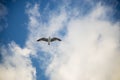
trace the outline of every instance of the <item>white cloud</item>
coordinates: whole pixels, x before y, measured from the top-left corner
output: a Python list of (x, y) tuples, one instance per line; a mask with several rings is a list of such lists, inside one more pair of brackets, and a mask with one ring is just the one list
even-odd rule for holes
[[(51, 80), (119, 80), (120, 76), (119, 72), (116, 72), (116, 67), (120, 66), (119, 61), (120, 63), (120, 60), (118, 56), (120, 52), (120, 50), (116, 50), (116, 48), (118, 48), (120, 43), (118, 42), (119, 40), (119, 24), (113, 24), (107, 21), (100, 20), (96, 17), (101, 17), (101, 13), (105, 12), (104, 11), (104, 7), (102, 10), (101, 6), (99, 6), (100, 10), (98, 12), (98, 8), (94, 9), (93, 14), (91, 14), (84, 19), (81, 20), (79, 17), (70, 21), (68, 24), (68, 32), (66, 37), (65, 35), (65, 44), (61, 44), (59, 49), (58, 50), (58, 51), (62, 51), (61, 54), (59, 54), (59, 56), (55, 58), (53, 60), (49, 67), (47, 72), (50, 73)], [(99, 35), (101, 35), (100, 39), (98, 39)], [(62, 57), (60, 58), (58, 57), (60, 56)], [(103, 15), (105, 15), (106, 14), (102, 14)], [(117, 68), (118, 70), (120, 69), (118, 68)], [(112, 77), (115, 76), (115, 78)], [(116, 75), (117, 73), (117, 77)]]
[[(2, 57), (0, 65), (0, 80), (36, 80), (36, 71), (34, 67), (33, 68), (32, 63), (29, 57), (29, 55), (31, 52), (31, 50), (30, 49), (26, 47), (22, 48), (17, 44), (15, 42), (11, 42), (7, 45), (9, 46), (2, 45), (1, 43), (0, 49), (0, 53)], [(0, 27), (0, 32), (5, 28), (7, 27), (6, 16), (8, 12), (7, 13), (7, 9), (6, 6), (0, 3), (0, 24), (1, 22)], [(37, 15), (37, 12), (33, 12), (36, 13)], [(31, 13), (32, 15), (32, 12)]]
[[(0, 80), (36, 80), (36, 72), (35, 68), (33, 68), (31, 61), (29, 58), (30, 57), (23, 56), (26, 54), (29, 52), (27, 49), (21, 49), (18, 45), (13, 42), (11, 42), (8, 47), (3, 46), (1, 47), (2, 61), (3, 61), (0, 65)], [(23, 54), (24, 52), (24, 55)]]
[[(35, 55), (39, 57), (41, 59), (42, 57), (37, 55), (37, 53), (42, 54), (39, 52), (43, 51), (46, 56), (50, 55), (51, 57), (51, 61), (48, 61), (48, 59), (45, 59), (45, 63), (43, 64), (45, 68), (46, 70), (46, 76), (49, 76), (50, 80), (119, 80), (120, 78), (120, 68), (119, 70), (120, 64), (120, 59), (119, 55), (120, 51), (119, 48), (120, 34), (120, 23), (112, 23), (109, 21), (103, 20), (106, 16), (107, 8), (106, 8), (100, 4), (95, 8), (87, 15), (83, 17), (79, 16), (80, 11), (77, 12), (79, 13), (74, 14), (74, 10), (68, 11), (66, 11), (66, 6), (68, 7), (68, 5), (63, 6), (59, 11), (54, 11), (49, 14), (50, 18), (49, 18), (48, 22), (43, 23), (41, 19), (41, 15), (39, 11), (40, 6), (36, 3), (33, 7), (32, 5), (28, 3), (26, 7), (27, 7), (26, 11), (28, 15), (29, 19), (28, 25), (29, 35), (24, 48), (21, 48), (16, 44), (14, 42), (10, 43), (8, 48), (2, 47), (2, 52), (5, 54), (1, 54), (4, 56), (4, 62), (0, 67), (0, 72), (2, 72), (0, 76), (0, 80), (31, 80), (35, 80), (35, 70), (33, 67), (29, 58), (29, 55)], [(44, 42), (39, 42), (41, 43), (36, 42), (37, 39), (41, 37), (47, 37), (49, 36), (56, 36), (61, 38), (63, 42), (57, 42), (53, 43), (49, 46)], [(64, 28), (68, 29), (67, 30), (66, 34), (67, 35), (63, 36), (59, 33), (59, 31)], [(9, 53), (14, 55), (5, 55)], [(4, 77), (4, 74), (6, 74), (7, 77)], [(75, 9), (76, 13), (78, 9)], [(73, 14), (73, 16), (69, 15)], [(47, 64), (48, 66), (45, 65), (44, 64)]]
[[(30, 22), (29, 28), (30, 32), (29, 39), (26, 44), (30, 49), (36, 53), (42, 50), (42, 51), (47, 52), (43, 54), (51, 55), (52, 59), (50, 64), (49, 62), (49, 66), (44, 66), (47, 67), (46, 71), (46, 75), (50, 77), (50, 80), (119, 80), (120, 78), (120, 72), (119, 74), (120, 68), (119, 70), (120, 64), (120, 60), (119, 53), (120, 53), (119, 46), (120, 42), (119, 44), (120, 37), (119, 39), (120, 27), (120, 23), (112, 23), (109, 21), (104, 20), (104, 18), (106, 18), (107, 9), (105, 6), (101, 6), (101, 4), (98, 4), (96, 8), (95, 8), (87, 15), (83, 17), (85, 18), (81, 18), (81, 16), (76, 16), (78, 17), (68, 15), (69, 12), (73, 13), (75, 13), (70, 11), (68, 12), (64, 11), (65, 7), (60, 10), (60, 12), (56, 14), (50, 15), (51, 17), (48, 22), (44, 23), (40, 22), (40, 19), (39, 19), (35, 17), (33, 21), (31, 21), (31, 17), (35, 15), (36, 14), (31, 14), (33, 15), (29, 16)], [(51, 46), (48, 46), (45, 42), (38, 43), (34, 41), (43, 36), (47, 37), (50, 35), (60, 37), (62, 36), (58, 33), (64, 26), (65, 23), (66, 25), (67, 31), (65, 36), (63, 37), (62, 38), (62, 42), (56, 44), (60, 44), (56, 46), (53, 42)], [(38, 26), (30, 24), (31, 23), (35, 24), (34, 23), (34, 21), (37, 22)], [(73, 14), (76, 15), (80, 15), (78, 14)], [(47, 60), (46, 58), (46, 62), (47, 64)], [(34, 9), (35, 5), (33, 8)], [(77, 11), (76, 9), (75, 12)], [(52, 12), (55, 13), (57, 12)]]

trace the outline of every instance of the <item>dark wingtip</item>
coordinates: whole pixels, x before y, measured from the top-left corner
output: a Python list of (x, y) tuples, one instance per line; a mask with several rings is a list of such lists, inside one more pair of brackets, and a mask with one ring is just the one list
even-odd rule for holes
[(57, 40), (61, 41), (63, 40), (59, 39)]
[(38, 39), (37, 41), (39, 41)]

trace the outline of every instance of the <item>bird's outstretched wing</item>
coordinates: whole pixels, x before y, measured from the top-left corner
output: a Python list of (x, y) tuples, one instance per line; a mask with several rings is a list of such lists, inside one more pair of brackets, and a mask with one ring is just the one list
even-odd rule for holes
[(51, 43), (53, 41), (59, 40), (57, 41), (61, 41), (61, 39), (55, 37), (51, 39)]
[(36, 41), (44, 41), (48, 42), (48, 39), (46, 38), (41, 38)]

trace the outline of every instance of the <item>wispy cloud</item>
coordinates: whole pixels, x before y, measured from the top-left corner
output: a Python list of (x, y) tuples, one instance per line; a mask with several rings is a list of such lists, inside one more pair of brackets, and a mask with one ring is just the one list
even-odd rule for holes
[(6, 16), (8, 12), (7, 13), (7, 9), (5, 5), (1, 3), (0, 4), (0, 32), (4, 30), (2, 29), (5, 29), (6, 28), (8, 24), (7, 23)]

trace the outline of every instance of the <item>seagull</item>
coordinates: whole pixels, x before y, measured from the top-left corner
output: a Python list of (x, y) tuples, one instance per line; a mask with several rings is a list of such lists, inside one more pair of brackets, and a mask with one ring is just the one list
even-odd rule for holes
[(61, 39), (55, 37), (51, 38), (50, 37), (48, 38), (41, 38), (36, 41), (40, 42), (38, 41), (44, 41), (48, 42), (48, 45), (50, 45), (50, 42), (57, 41), (61, 41)]

